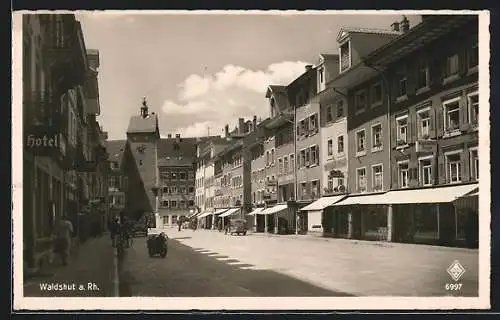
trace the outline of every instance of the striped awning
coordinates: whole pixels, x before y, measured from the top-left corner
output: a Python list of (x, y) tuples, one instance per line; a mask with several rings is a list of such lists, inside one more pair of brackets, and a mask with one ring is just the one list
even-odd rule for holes
[(249, 213), (248, 215), (252, 215), (259, 214), (259, 212), (261, 212), (265, 209), (263, 208), (256, 208), (256, 209)]
[(230, 209), (225, 212), (219, 215), (221, 216), (218, 217), (227, 217), (241, 210), (239, 209), (241, 208), (232, 208)]

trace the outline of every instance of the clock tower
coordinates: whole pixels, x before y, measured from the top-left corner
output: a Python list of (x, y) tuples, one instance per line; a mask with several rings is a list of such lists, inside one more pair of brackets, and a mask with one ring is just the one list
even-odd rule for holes
[(157, 160), (157, 149), (160, 136), (158, 124), (158, 117), (154, 112), (149, 114), (149, 109), (145, 98), (144, 97), (140, 110), (140, 114), (131, 117), (127, 131), (127, 147), (130, 157), (129, 157), (133, 172), (128, 173), (133, 176), (130, 182), (129, 195), (128, 209), (135, 212), (140, 211), (147, 213), (158, 213), (158, 207), (154, 190), (158, 185), (159, 178)]

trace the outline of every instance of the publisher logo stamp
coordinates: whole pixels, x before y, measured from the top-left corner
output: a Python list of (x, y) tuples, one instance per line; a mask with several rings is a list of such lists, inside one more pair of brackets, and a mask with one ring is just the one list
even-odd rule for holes
[(450, 291), (460, 291), (462, 288), (462, 283), (458, 282), (462, 277), (466, 270), (465, 269), (459, 262), (460, 261), (456, 260), (451, 263), (451, 265), (447, 268), (447, 272), (454, 281), (454, 283), (446, 283), (445, 286), (445, 290)]
[(466, 270), (465, 269), (459, 262), (460, 261), (456, 260), (448, 267), (447, 271), (448, 273), (455, 282), (459, 281), (461, 277), (462, 277)]

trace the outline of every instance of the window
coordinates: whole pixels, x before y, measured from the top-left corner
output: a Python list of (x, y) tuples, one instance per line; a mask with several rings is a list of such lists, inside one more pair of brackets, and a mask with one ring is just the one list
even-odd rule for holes
[(298, 166), (299, 168), (305, 166), (306, 162), (306, 154), (305, 150), (301, 150), (300, 152), (300, 156)]
[(382, 164), (378, 164), (380, 165), (376, 165), (372, 166), (373, 178), (372, 182), (373, 186), (372, 185), (373, 191), (379, 191), (383, 190), (383, 168)]
[(418, 135), (419, 139), (423, 139), (425, 140), (429, 138), (429, 137), (430, 130), (429, 132), (430, 125), (430, 110), (429, 108), (417, 111), (418, 132)]
[(325, 108), (326, 114), (326, 122), (332, 122), (334, 118), (333, 113), (333, 107), (334, 106), (330, 105)]
[(428, 88), (429, 84), (429, 69), (427, 65), (422, 63), (418, 66), (417, 81), (417, 90)]
[(284, 156), (283, 159), (283, 165), (282, 172), (283, 170), (282, 174), (284, 174), (288, 173), (289, 169), (288, 156)]
[(444, 127), (446, 133), (450, 133), (459, 130), (460, 116), (460, 107), (459, 102), (460, 98), (457, 98), (450, 100), (443, 103), (444, 115)]
[(409, 163), (407, 162), (403, 162), (398, 164), (399, 178), (399, 184), (400, 188), (407, 188), (409, 185)]
[(366, 94), (363, 90), (362, 92), (356, 93), (355, 98), (355, 111), (358, 112), (359, 112), (365, 109), (366, 103)]
[(381, 124), (377, 124), (373, 126), (372, 127), (372, 149), (379, 150), (382, 148), (382, 126)]
[(177, 187), (176, 186), (172, 186), (171, 188), (170, 186), (170, 191), (172, 194), (176, 194), (177, 192)]
[(271, 164), (273, 164), (274, 166), (275, 160), (275, 151), (273, 148), (271, 151)]
[(304, 182), (302, 182), (301, 185), (301, 189), (300, 189), (302, 197), (303, 196), (307, 195), (307, 184)]
[(279, 175), (282, 175), (283, 173), (283, 160), (284, 159), (280, 158), (278, 160), (278, 169)]
[(186, 208), (186, 201), (185, 200), (181, 200), (179, 203), (179, 208)]
[(356, 178), (357, 184), (357, 191), (360, 192), (366, 192), (366, 169), (364, 168), (360, 168), (356, 170), (357, 176), (357, 180)]
[(177, 180), (178, 174), (177, 176), (177, 172), (171, 172), (171, 179), (173, 180)]
[(344, 152), (344, 136), (342, 135), (337, 137), (337, 153), (339, 154), (343, 154)]
[(165, 194), (169, 194), (170, 192), (170, 188), (168, 187), (163, 187), (162, 189), (162, 193)]
[(308, 148), (304, 150), (305, 154), (305, 165), (308, 166), (309, 166), (311, 161), (310, 162), (311, 158), (311, 152), (310, 148)]
[(331, 139), (330, 138), (327, 142), (327, 154), (328, 156), (332, 156), (333, 154), (333, 140)]
[(468, 103), (469, 121), (474, 127), (478, 127), (479, 113), (479, 96), (477, 92), (467, 95)]
[(139, 160), (139, 165), (142, 165), (143, 163), (143, 161), (141, 160)]
[(339, 118), (344, 116), (344, 102), (345, 101), (341, 100), (337, 102), (337, 117)]
[(319, 149), (317, 145), (310, 147), (311, 157), (311, 165), (319, 165)]
[(478, 150), (476, 149), (471, 149), (470, 152), (470, 174), (471, 180), (479, 180), (479, 165)]
[(403, 97), (407, 95), (407, 79), (406, 75), (401, 75), (398, 80), (398, 89), (397, 94), (398, 92), (398, 97)]
[(426, 159), (421, 159), (419, 160), (420, 172), (420, 182), (422, 186), (427, 186), (432, 185), (433, 178), (432, 177), (432, 158), (424, 158)]
[(468, 68), (470, 69), (478, 66), (479, 55), (478, 42), (478, 36), (476, 35), (475, 34), (471, 40), (471, 43), (468, 52)]
[(194, 191), (194, 187), (190, 186), (188, 190), (189, 193), (193, 193)]
[(182, 194), (185, 194), (186, 192), (186, 187), (182, 186), (180, 187), (180, 191), (178, 191)]
[(172, 224), (176, 225), (175, 224), (177, 223), (177, 217), (178, 216), (174, 215), (172, 217)]
[(452, 55), (447, 57), (446, 60), (445, 64), (444, 77), (447, 78), (451, 77), (458, 74), (459, 70), (459, 58), (458, 54), (454, 54)]
[(382, 87), (381, 83), (377, 83), (372, 86), (371, 104), (373, 105), (377, 105), (381, 103), (382, 101)]
[(162, 201), (162, 206), (164, 207), (168, 207), (169, 202), (167, 201)]
[(270, 159), (271, 161), (270, 156), (270, 152), (268, 151), (266, 151), (266, 166), (270, 165), (271, 162)]
[(324, 68), (322, 67), (318, 69), (319, 78), (319, 82), (322, 83), (324, 82)]
[(397, 144), (399, 145), (403, 145), (407, 144), (408, 140), (407, 138), (408, 128), (408, 116), (406, 115), (396, 119), (397, 129)]
[(450, 154), (446, 155), (447, 167), (447, 179), (449, 183), (456, 183), (461, 181), (461, 162), (460, 153), (452, 153), (454, 154)]
[(364, 152), (365, 150), (365, 131), (364, 129), (359, 131), (356, 134), (356, 151), (357, 153)]
[(312, 196), (314, 198), (319, 197), (320, 195), (320, 181), (318, 180), (316, 180), (311, 182)]
[(293, 172), (295, 171), (295, 158), (293, 157), (296, 157), (292, 154), (289, 156), (290, 160), (290, 171)]
[(318, 129), (317, 122), (317, 114), (312, 114), (314, 115), (311, 115), (309, 119), (310, 119), (310, 128), (309, 126), (310, 131), (316, 131)]
[(170, 208), (177, 208), (177, 201), (173, 200), (171, 201), (170, 202)]
[(351, 66), (350, 51), (350, 42), (348, 41), (346, 42), (340, 46), (340, 72), (342, 72), (346, 70)]

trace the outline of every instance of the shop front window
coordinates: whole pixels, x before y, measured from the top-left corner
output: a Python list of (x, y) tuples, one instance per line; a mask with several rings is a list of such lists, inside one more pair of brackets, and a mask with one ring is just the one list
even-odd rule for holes
[(363, 213), (363, 221), (364, 237), (373, 239), (377, 239), (384, 235), (387, 231), (387, 214), (386, 210), (382, 207), (375, 207)]
[(414, 228), (414, 238), (424, 240), (432, 240), (438, 238), (438, 223), (437, 208), (435, 204), (431, 204), (427, 205), (421, 204), (415, 207)]

